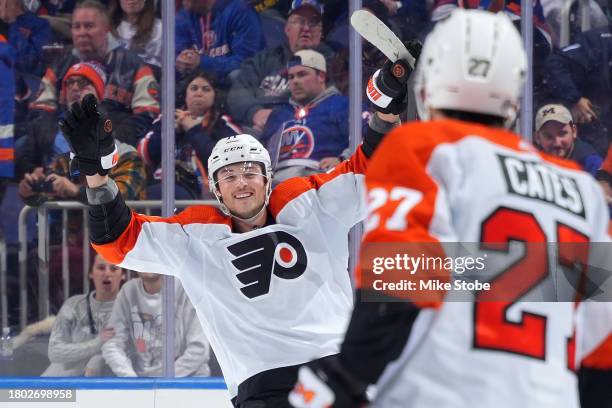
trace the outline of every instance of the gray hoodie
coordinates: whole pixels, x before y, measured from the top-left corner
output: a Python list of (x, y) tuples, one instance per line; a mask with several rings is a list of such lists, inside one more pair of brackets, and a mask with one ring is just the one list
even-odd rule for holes
[[(142, 279), (138, 278), (129, 281), (122, 287), (116, 299), (108, 326), (115, 330), (115, 336), (106, 342), (102, 348), (103, 357), (116, 375), (122, 377), (149, 377), (162, 375), (162, 348), (163, 344), (162, 321), (162, 293), (150, 294), (144, 290)], [(210, 372), (208, 364), (210, 357), (210, 346), (202, 330), (194, 309), (179, 282), (175, 280), (175, 373), (176, 377), (191, 376), (209, 376)]]

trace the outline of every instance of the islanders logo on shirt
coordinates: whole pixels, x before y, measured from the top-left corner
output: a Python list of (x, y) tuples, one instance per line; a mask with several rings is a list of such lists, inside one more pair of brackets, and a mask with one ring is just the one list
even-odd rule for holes
[(298, 158), (309, 158), (313, 151), (315, 144), (313, 132), (309, 127), (302, 124), (293, 124), (284, 128), (281, 137), (281, 143), (279, 156), (279, 160), (282, 160)]

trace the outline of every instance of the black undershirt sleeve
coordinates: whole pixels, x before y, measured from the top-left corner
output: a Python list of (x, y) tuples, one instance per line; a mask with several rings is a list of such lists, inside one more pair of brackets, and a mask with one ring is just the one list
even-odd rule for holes
[[(340, 357), (342, 366), (361, 381), (370, 384), (375, 384), (388, 364), (399, 358), (407, 343), (414, 323), (421, 310), (411, 302), (394, 300), (384, 301), (363, 301), (365, 290), (358, 290), (356, 294), (356, 302), (350, 323), (341, 350)], [(374, 294), (380, 299), (380, 293)]]
[(87, 197), (90, 205), (89, 209), (90, 239), (93, 244), (103, 244), (115, 241), (123, 233), (130, 223), (132, 215), (130, 210), (125, 203), (114, 181), (110, 178), (107, 184), (94, 188), (87, 188)]
[(364, 137), (362, 145), (362, 150), (366, 157), (370, 158), (385, 135), (396, 127), (400, 125), (399, 120), (393, 123), (384, 121), (375, 113), (372, 117), (369, 123), (368, 128)]

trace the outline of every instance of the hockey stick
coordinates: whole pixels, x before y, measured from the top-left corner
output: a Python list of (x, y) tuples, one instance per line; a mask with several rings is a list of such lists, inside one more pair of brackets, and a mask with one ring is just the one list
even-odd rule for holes
[(377, 48), (390, 60), (394, 62), (400, 59), (405, 60), (414, 70), (415, 59), (410, 53), (399, 38), (381, 21), (372, 13), (365, 10), (356, 10), (352, 15), (350, 21), (352, 26), (360, 35)]

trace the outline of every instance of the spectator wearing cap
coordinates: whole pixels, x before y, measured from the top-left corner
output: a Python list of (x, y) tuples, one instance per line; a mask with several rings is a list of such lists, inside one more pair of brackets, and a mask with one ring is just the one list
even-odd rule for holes
[(313, 50), (302, 50), (297, 52), (287, 65), (288, 83), (291, 97), (288, 102), (277, 107), (272, 112), (261, 137), (262, 143), (267, 144), (270, 152), (278, 152), (278, 163), (294, 159), (307, 159), (318, 162), (319, 171), (325, 171), (333, 167), (341, 161), (343, 152), (348, 148), (349, 137), (348, 132), (348, 98), (344, 96), (333, 86), (326, 86), (326, 62), (323, 55)]
[(33, 13), (24, 8), (22, 0), (0, 0), (0, 32), (16, 50), (15, 70), (20, 73), (26, 73), (40, 77), (44, 73), (43, 54), (43, 46), (49, 44), (51, 37), (51, 29), (49, 23), (43, 19), (38, 17)]
[(176, 23), (176, 69), (182, 75), (193, 72), (199, 69), (204, 71), (213, 73), (225, 84), (229, 84), (228, 75), (233, 72), (238, 70), (243, 60), (252, 56), (266, 46), (260, 18), (248, 1), (244, 0), (192, 0), (189, 9), (183, 9), (177, 14)]
[[(52, 111), (39, 115), (32, 123), (27, 135), (18, 141), (16, 148), (17, 152), (18, 174), (23, 176), (19, 184), (19, 194), (27, 205), (39, 205), (50, 199), (69, 199), (87, 202), (83, 177), (79, 174), (71, 174), (69, 168), (69, 145), (56, 124), (63, 114)], [(66, 107), (81, 100), (85, 95), (92, 94), (99, 100), (104, 94), (105, 75), (101, 66), (94, 62), (73, 64), (67, 71), (61, 82), (60, 99)], [(132, 200), (142, 197), (146, 179), (145, 167), (135, 148), (125, 143), (118, 142), (119, 161), (109, 174), (114, 179), (125, 199)]]
[(95, 0), (84, 0), (75, 7), (72, 22), (72, 33), (74, 48), (72, 53), (48, 68), (40, 84), (39, 94), (31, 105), (31, 111), (33, 118), (43, 111), (52, 112), (58, 110), (61, 102), (59, 96), (61, 85), (59, 78), (64, 78), (70, 67), (79, 62), (96, 61), (102, 66), (106, 76), (104, 94), (100, 105), (114, 116), (114, 128), (120, 130), (118, 134), (121, 141), (136, 145), (140, 139), (150, 129), (153, 119), (160, 113), (159, 96), (159, 86), (150, 67), (135, 53), (120, 46), (119, 42), (110, 34), (110, 22), (105, 6)]
[(541, 150), (552, 155), (577, 162), (584, 170), (594, 175), (600, 167), (603, 160), (591, 145), (577, 138), (577, 128), (570, 112), (565, 106), (558, 104), (549, 104), (541, 107), (537, 112), (535, 121), (536, 131), (534, 140), (537, 147)]
[(270, 49), (266, 49), (243, 62), (239, 74), (233, 82), (228, 95), (228, 107), (232, 116), (239, 124), (257, 134), (262, 132), (273, 109), (278, 106), (287, 103), (289, 96), (287, 73), (287, 64), (295, 52), (306, 49), (312, 49), (322, 54), (326, 59), (329, 67), (334, 56), (333, 48), (322, 42), (322, 24), (323, 6), (315, 0), (293, 0), (284, 31), (287, 37), (287, 43)]

